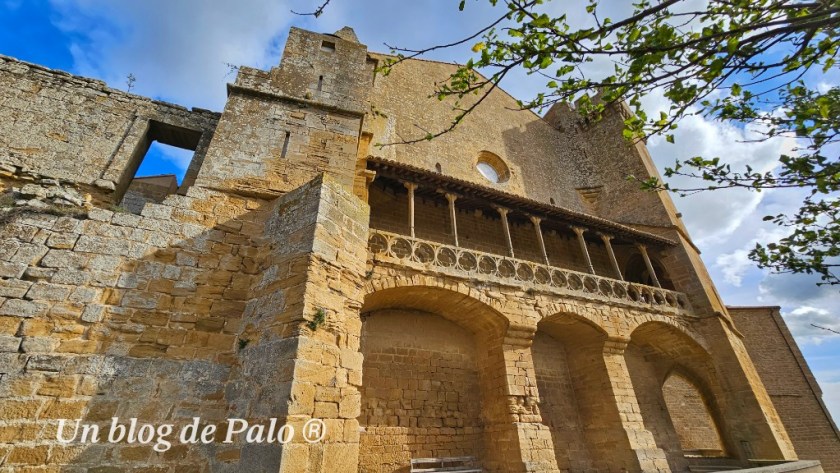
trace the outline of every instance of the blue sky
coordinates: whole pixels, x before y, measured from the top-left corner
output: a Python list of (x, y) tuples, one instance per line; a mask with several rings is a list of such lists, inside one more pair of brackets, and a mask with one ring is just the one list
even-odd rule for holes
[[(103, 80), (124, 91), (129, 73), (137, 77), (132, 92), (188, 106), (197, 106), (221, 111), (225, 98), (225, 83), (232, 80), (227, 64), (246, 65), (267, 69), (277, 64), (290, 25), (329, 33), (349, 24), (371, 50), (388, 52), (384, 43), (417, 48), (459, 39), (461, 33), (498, 15), (481, 0), (467, 2), (467, 13), (458, 14), (456, 0), (368, 1), (334, 0), (321, 18), (294, 16), (289, 10), (310, 11), (317, 3), (306, 0), (177, 0), (0, 0), (0, 54)], [(794, 211), (801, 197), (789, 191), (754, 193), (736, 189), (674, 199), (723, 298), (729, 305), (778, 305), (824, 391), (824, 399), (836, 418), (840, 418), (840, 336), (810, 326), (811, 322), (840, 331), (840, 290), (815, 286), (816, 278), (807, 276), (775, 275), (756, 268), (746, 257), (755, 241), (781, 237), (777, 229), (761, 219), (764, 215)], [(751, 145), (742, 142), (756, 135), (753, 130), (712, 122), (696, 116), (681, 121), (674, 145), (655, 138), (649, 141), (649, 148), (660, 169), (677, 159), (696, 155), (722, 156), (734, 164), (751, 163), (754, 168), (772, 170), (780, 153), (790, 150), (792, 144), (781, 140)], [(148, 156), (140, 173), (184, 173), (191, 154), (157, 146)], [(519, 73), (502, 86), (516, 97), (526, 99), (540, 89), (540, 81)], [(570, 21), (585, 21), (583, 9), (567, 6), (573, 2), (551, 2), (546, 9), (569, 14)], [(429, 58), (464, 62), (468, 56), (469, 45), (459, 50), (443, 51)], [(807, 79), (811, 84), (823, 86), (840, 83), (840, 76), (812, 74)], [(615, 18), (625, 12), (630, 1), (610, 0), (603, 2)], [(665, 105), (661, 97), (653, 96), (645, 101), (649, 114)], [(595, 64), (589, 72), (596, 74), (601, 65)]]

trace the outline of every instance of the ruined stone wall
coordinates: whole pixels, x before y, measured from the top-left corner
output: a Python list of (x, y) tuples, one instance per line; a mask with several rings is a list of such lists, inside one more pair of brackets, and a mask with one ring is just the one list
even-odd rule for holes
[[(0, 56), (0, 121), (3, 125), (0, 135), (0, 158), (3, 165), (47, 177), (69, 181), (78, 186), (94, 186), (105, 194), (114, 188), (127, 187), (148, 147), (147, 135), (151, 120), (195, 131), (207, 142), (214, 130), (219, 115), (205, 110), (184, 108), (108, 88), (103, 82), (78, 77)], [(200, 146), (196, 153), (198, 163), (203, 159), (204, 148)]]
[[(223, 425), (226, 418), (237, 417), (265, 423), (272, 416), (293, 424), (300, 433), (303, 422), (314, 415), (328, 422), (331, 433), (316, 453), (298, 437), (282, 460), (291, 464), (317, 464), (314, 471), (338, 471), (342, 462), (356, 462), (342, 450), (356, 451), (359, 399), (356, 388), (361, 382), (361, 358), (358, 354), (358, 335), (349, 337), (344, 294), (330, 298), (321, 288), (331, 280), (347, 291), (348, 264), (355, 260), (357, 276), (363, 262), (344, 250), (338, 277), (317, 268), (308, 254), (315, 252), (328, 261), (336, 258), (337, 248), (362, 248), (367, 235), (360, 229), (354, 233), (351, 222), (366, 222), (367, 212), (335, 184), (327, 192), (318, 181), (261, 210), (263, 203), (191, 188), (186, 196), (170, 196), (164, 204), (147, 204), (141, 216), (92, 208), (75, 218), (25, 211), (2, 226), (2, 291), (0, 295), (3, 405), (0, 409), (0, 455), (4, 471), (24, 471), (29, 466), (49, 465), (79, 469), (103, 465), (138, 468), (164, 463), (174, 468), (194, 468), (204, 471), (281, 468), (280, 445), (225, 445), (220, 441), (207, 446), (175, 445), (166, 452), (154, 452), (151, 445), (60, 445), (56, 440), (57, 419), (81, 419), (107, 430), (112, 416), (156, 424), (173, 423), (176, 431), (197, 415), (204, 423)], [(328, 313), (324, 330), (302, 337), (301, 329), (320, 307)], [(311, 287), (318, 288), (318, 302), (304, 296)], [(265, 224), (265, 212), (275, 216)]]
[(840, 436), (835, 423), (822, 401), (822, 393), (806, 362), (784, 322), (777, 307), (729, 307), (739, 330), (744, 334), (746, 347), (790, 436), (799, 458), (820, 460), (826, 472), (840, 471)]
[[(373, 71), (364, 45), (334, 36), (293, 29), (284, 51), (282, 64), (268, 72), (244, 67), (240, 69), (235, 83), (229, 86), (230, 95), (223, 116), (198, 176), (198, 184), (241, 194), (274, 197), (304, 184), (323, 172), (328, 172), (348, 188), (353, 188), (359, 134)], [(322, 47), (326, 43), (334, 44), (335, 50)]]
[(366, 315), (362, 335), (362, 352), (364, 356), (361, 423), (360, 472), (396, 471), (407, 466), (411, 458), (465, 456), (483, 457), (482, 414), (475, 345), (471, 334), (453, 323), (432, 314), (410, 311), (379, 311)]
[[(322, 114), (318, 108), (308, 107), (279, 99), (267, 99), (237, 91), (229, 99), (210, 149), (197, 178), (198, 184), (244, 195), (255, 195), (271, 198), (298, 187), (311, 180), (321, 172), (326, 171), (351, 183), (355, 160), (357, 134), (361, 117), (342, 114)], [(286, 132), (289, 137), (286, 143)]]
[(261, 234), (260, 214), (242, 215), (255, 202), (194, 190), (187, 196), (173, 196), (165, 205), (149, 204), (141, 216), (93, 208), (77, 216), (60, 216), (30, 211), (18, 214), (2, 226), (2, 289), (0, 311), (3, 329), (2, 394), (2, 446), (6, 471), (25, 471), (28, 465), (76, 465), (80, 467), (113, 464), (138, 467), (165, 462), (174, 465), (222, 468), (226, 462), (238, 460), (238, 452), (219, 445), (203, 451), (180, 445), (165, 453), (154, 452), (151, 446), (126, 445), (60, 445), (56, 441), (57, 418), (80, 419), (106, 428), (112, 416), (157, 423), (168, 421), (181, 425), (197, 414), (210, 423), (223, 421), (229, 408), (223, 391), (236, 364), (237, 336), (256, 265), (256, 251), (249, 236)]

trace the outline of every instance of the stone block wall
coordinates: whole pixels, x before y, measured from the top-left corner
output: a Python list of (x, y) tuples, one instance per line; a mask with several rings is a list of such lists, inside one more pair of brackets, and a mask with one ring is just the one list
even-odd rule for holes
[(5, 471), (29, 471), (45, 465), (68, 472), (111, 463), (137, 468), (162, 462), (185, 468), (220, 469), (239, 455), (221, 444), (204, 451), (180, 445), (160, 454), (149, 445), (60, 445), (56, 440), (57, 419), (78, 419), (106, 428), (112, 417), (158, 423), (168, 421), (180, 426), (199, 415), (208, 423), (222, 422), (228, 415), (224, 389), (236, 364), (237, 336), (255, 269), (255, 248), (249, 235), (262, 233), (259, 212), (243, 217), (247, 207), (259, 204), (195, 189), (187, 196), (173, 196), (163, 205), (147, 205), (142, 216), (92, 208), (77, 216), (61, 216), (35, 211), (22, 212), (3, 224), (1, 261), (4, 268), (0, 310), (5, 341), (2, 366), (2, 447)]
[(662, 387), (664, 400), (671, 418), (682, 449), (687, 452), (703, 453), (698, 451), (719, 452), (722, 456), (725, 451), (718, 429), (710, 413), (705, 400), (697, 387), (686, 378), (678, 374), (672, 374), (666, 380)]
[[(268, 72), (244, 67), (240, 69), (235, 83), (229, 86), (229, 98), (223, 116), (198, 176), (198, 184), (241, 194), (271, 198), (302, 185), (323, 172), (328, 172), (348, 188), (352, 188), (355, 172), (359, 133), (366, 110), (364, 105), (373, 75), (373, 66), (367, 59), (367, 48), (363, 45), (331, 35), (323, 35), (292, 28), (284, 52), (282, 64)], [(336, 49), (325, 48), (323, 44), (332, 44)]]
[(366, 314), (362, 335), (363, 375), (361, 425), (360, 472), (396, 471), (408, 464), (411, 458), (428, 457), (473, 456), (480, 462), (483, 456), (481, 395), (476, 364), (476, 348), (471, 334), (462, 328), (436, 315), (420, 312), (387, 310)]
[[(195, 156), (196, 165), (200, 164), (219, 115), (206, 110), (185, 108), (108, 88), (100, 81), (82, 78), (58, 71), (0, 56), (0, 121), (3, 125), (0, 135), (0, 157), (2, 164), (55, 179), (62, 179), (90, 189), (98, 197), (105, 199), (109, 191), (127, 187), (150, 143), (148, 135), (150, 122), (154, 121), (193, 131), (202, 137)], [(120, 193), (112, 204), (116, 204), (122, 197)]]
[(813, 375), (781, 316), (779, 307), (730, 307), (730, 311), (738, 329), (744, 334), (747, 349), (778, 413), (784, 423), (800, 459), (819, 459), (826, 472), (840, 471), (840, 433), (835, 422), (831, 417), (822, 400), (822, 393)]
[(540, 408), (543, 422), (550, 430), (559, 468), (563, 471), (586, 471), (593, 468), (591, 455), (584, 439), (584, 429), (580, 415), (580, 403), (575, 394), (571, 379), (565, 348), (561, 342), (543, 332), (538, 332), (535, 337), (532, 349), (533, 361), (536, 372), (536, 380), (541, 399)]
[[(3, 225), (2, 263), (4, 280), (0, 290), (3, 350), (0, 454), (6, 471), (21, 471), (46, 465), (71, 471), (107, 464), (137, 469), (165, 462), (171, 468), (221, 471), (280, 466), (282, 450), (276, 445), (225, 445), (220, 442), (204, 447), (177, 445), (165, 452), (154, 452), (152, 445), (61, 445), (55, 441), (58, 418), (79, 419), (107, 429), (112, 417), (158, 424), (173, 423), (176, 431), (196, 417), (209, 424), (223, 425), (228, 416), (259, 422), (274, 417), (294, 424), (300, 433), (303, 419), (315, 416), (328, 421), (331, 435), (320, 447), (325, 450), (352, 449), (357, 442), (358, 386), (361, 382), (361, 356), (357, 356), (358, 334), (346, 336), (346, 316), (342, 283), (352, 260), (360, 273), (363, 261), (343, 252), (338, 263), (336, 248), (361, 247), (367, 236), (362, 229), (352, 232), (352, 222), (366, 222), (367, 213), (354, 197), (334, 187), (323, 191), (320, 179), (271, 205), (194, 189), (185, 196), (170, 196), (164, 204), (147, 204), (141, 216), (93, 208), (76, 218), (25, 211)], [(311, 280), (323, 271), (314, 269), (311, 253), (340, 269), (335, 302), (319, 289), (317, 301), (306, 297), (308, 288), (319, 288), (331, 278)], [(286, 447), (305, 462), (353, 461), (353, 455), (313, 453), (300, 438), (300, 444)], [(304, 331), (318, 307), (328, 312), (325, 329)], [(265, 221), (266, 210), (276, 218)]]

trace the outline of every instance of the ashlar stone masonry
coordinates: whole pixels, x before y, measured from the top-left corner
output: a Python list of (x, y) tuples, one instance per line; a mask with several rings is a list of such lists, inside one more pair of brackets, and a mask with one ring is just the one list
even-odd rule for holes
[[(379, 147), (449, 123), (451, 106), (428, 97), (434, 83), (454, 71), (454, 64), (407, 60), (386, 77), (374, 73), (384, 56), (370, 52), (347, 27), (332, 35), (292, 29), (280, 65), (267, 71), (241, 67), (222, 113), (180, 107), (111, 89), (102, 83), (0, 56), (0, 472), (407, 472), (413, 458), (467, 456), (486, 472), (683, 472), (759, 467), (782, 471), (840, 471), (840, 439), (809, 370), (775, 308), (727, 308), (718, 294), (669, 196), (637, 190), (625, 177), (657, 174), (644, 145), (625, 142), (620, 131), (628, 109), (617, 104), (599, 124), (582, 123), (575, 111), (557, 105), (544, 117), (514, 110), (516, 101), (499, 89), (452, 133), (419, 144)], [(225, 433), (230, 418), (302, 428), (312, 418), (324, 421), (327, 436), (313, 444), (296, 435), (290, 442), (174, 443), (165, 452), (135, 442), (61, 443), (55, 438), (61, 418), (107, 428), (114, 417), (180, 429), (198, 418)], [(195, 151), (180, 187), (171, 178), (134, 176), (154, 141)]]

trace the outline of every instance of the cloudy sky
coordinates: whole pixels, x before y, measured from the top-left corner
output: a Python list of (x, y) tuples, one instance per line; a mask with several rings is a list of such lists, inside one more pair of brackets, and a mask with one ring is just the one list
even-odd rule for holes
[[(321, 18), (297, 16), (290, 11), (311, 11), (317, 3), (307, 0), (0, 0), (0, 53), (105, 81), (115, 88), (127, 89), (129, 73), (134, 77), (133, 92), (185, 105), (221, 110), (225, 99), (225, 83), (233, 79), (229, 64), (267, 69), (277, 64), (290, 25), (330, 33), (348, 24), (353, 27), (362, 42), (375, 51), (388, 52), (387, 44), (415, 48), (448, 42), (500, 15), (482, 0), (469, 1), (465, 13), (457, 12), (457, 0), (369, 1), (334, 0)], [(764, 215), (793, 212), (802, 196), (790, 191), (754, 193), (732, 189), (674, 199), (725, 301), (731, 305), (778, 305), (824, 391), (824, 397), (835, 418), (840, 420), (840, 336), (811, 326), (812, 323), (840, 331), (840, 290), (815, 286), (816, 277), (770, 274), (755, 267), (746, 257), (755, 242), (782, 237), (777, 228), (761, 220)], [(674, 145), (655, 138), (648, 145), (660, 169), (677, 159), (698, 155), (723, 157), (733, 164), (749, 163), (756, 169), (772, 170), (779, 155), (792, 146), (784, 140), (758, 144), (745, 142), (756, 132), (695, 117), (681, 121)], [(160, 148), (155, 156), (153, 171), (184, 173), (189, 155)], [(525, 100), (538, 90), (541, 82), (519, 73), (503, 87), (514, 95)], [(439, 52), (429, 58), (464, 62), (468, 56), (468, 49)], [(812, 75), (806, 80), (822, 87), (840, 83), (840, 77)], [(615, 19), (630, 2), (616, 0), (608, 8)], [(665, 105), (661, 99), (652, 96), (646, 102), (649, 112)], [(586, 21), (581, 9), (567, 12), (571, 21)], [(586, 2), (556, 2), (546, 7), (557, 12), (568, 4)]]

